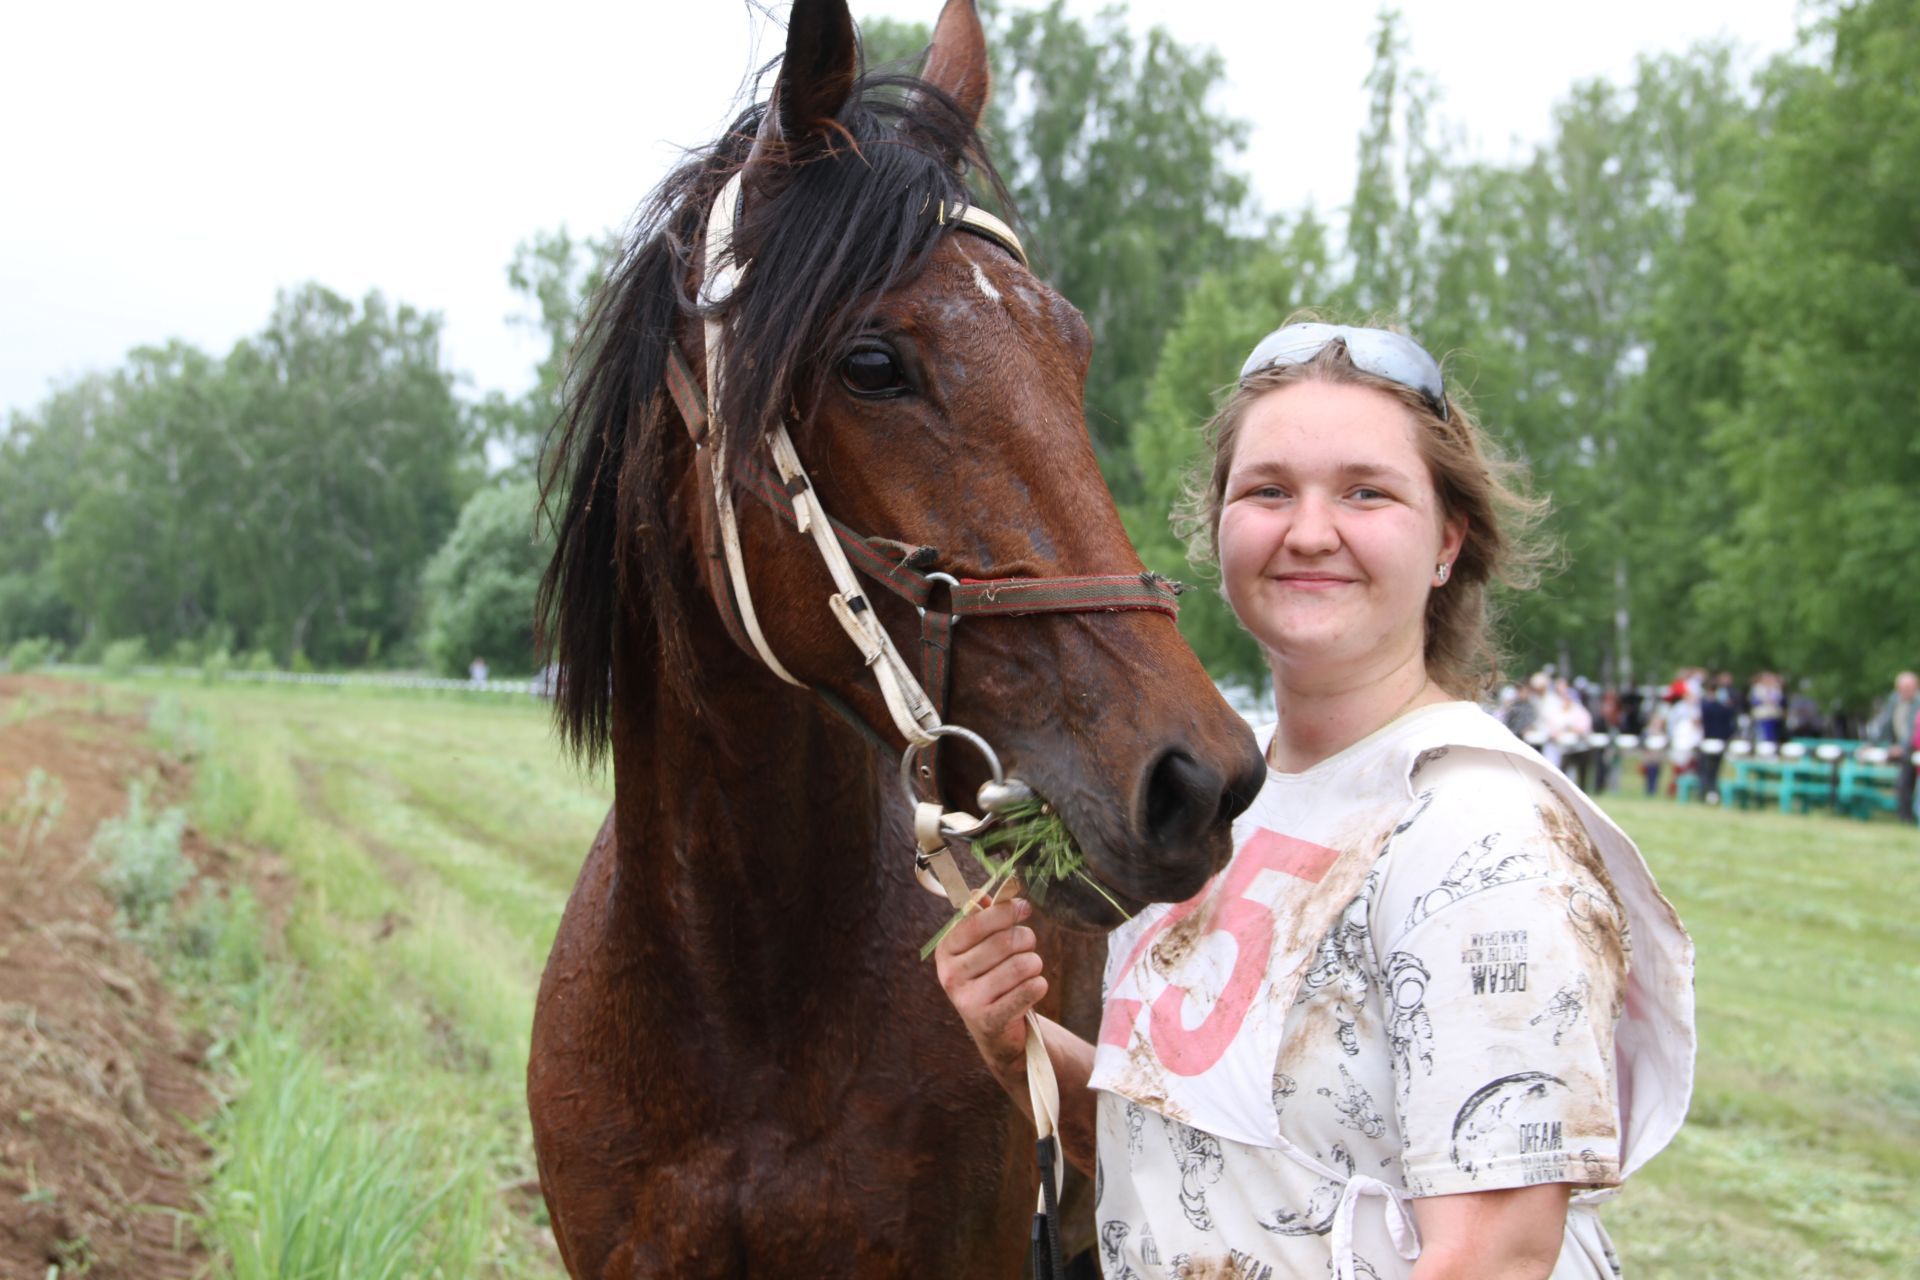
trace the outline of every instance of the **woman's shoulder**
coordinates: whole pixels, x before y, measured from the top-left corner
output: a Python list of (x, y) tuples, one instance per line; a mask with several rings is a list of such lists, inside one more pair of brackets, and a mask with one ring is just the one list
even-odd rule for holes
[(1598, 863), (1590, 830), (1555, 780), (1572, 789), (1550, 766), (1516, 753), (1487, 747), (1452, 745), (1424, 751), (1409, 777), (1414, 794), (1377, 864), (1376, 903), (1385, 937), (1399, 934), (1446, 908), (1491, 892), (1529, 885), (1565, 885), (1591, 876), (1585, 869)]

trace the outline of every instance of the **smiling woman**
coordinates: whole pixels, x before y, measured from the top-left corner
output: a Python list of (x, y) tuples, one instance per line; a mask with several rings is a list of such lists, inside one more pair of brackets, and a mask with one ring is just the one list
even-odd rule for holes
[[(1097, 1169), (1102, 1257), (1110, 1277), (1219, 1273), (1253, 1277), (1608, 1277), (1619, 1268), (1593, 1206), (1670, 1140), (1684, 1115), (1692, 1081), (1692, 946), (1632, 844), (1574, 785), (1472, 703), (1496, 668), (1486, 592), (1492, 581), (1525, 582), (1533, 565), (1520, 532), (1539, 511), (1493, 457), (1424, 349), (1402, 334), (1313, 323), (1283, 326), (1257, 347), (1213, 426), (1214, 460), (1192, 503), (1201, 559), (1217, 556), (1227, 602), (1264, 651), (1274, 679), (1276, 724), (1259, 735), (1269, 761), (1265, 789), (1235, 825), (1235, 855), (1222, 874), (1186, 903), (1146, 909), (1109, 939), (1104, 1019), (1094, 1044), (1042, 1023), (1046, 1047), (1062, 1080), (1063, 1132), (1096, 1135), (1072, 1155)], [(938, 948), (942, 980), (985, 1055), (1011, 1089), (1026, 1042), (1021, 1017), (1044, 982), (1021, 906), (1007, 903), (962, 922)]]

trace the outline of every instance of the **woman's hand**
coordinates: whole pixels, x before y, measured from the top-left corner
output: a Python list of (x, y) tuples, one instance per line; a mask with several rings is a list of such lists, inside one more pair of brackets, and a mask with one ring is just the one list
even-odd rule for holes
[(1025, 1015), (1048, 991), (1034, 931), (1023, 923), (1033, 911), (1026, 899), (1014, 898), (967, 916), (954, 926), (934, 951), (939, 981), (989, 1067), (1004, 1086), (1024, 1102)]

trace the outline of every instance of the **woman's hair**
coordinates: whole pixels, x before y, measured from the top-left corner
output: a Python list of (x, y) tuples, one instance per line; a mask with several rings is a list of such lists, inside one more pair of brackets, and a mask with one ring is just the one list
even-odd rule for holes
[(1444, 520), (1465, 519), (1465, 537), (1446, 584), (1430, 590), (1425, 617), (1424, 659), (1431, 679), (1457, 698), (1477, 698), (1499, 679), (1500, 661), (1490, 583), (1523, 590), (1536, 584), (1549, 555), (1534, 533), (1548, 503), (1527, 493), (1524, 471), (1491, 443), (1456, 397), (1447, 397), (1448, 418), (1441, 419), (1418, 390), (1356, 368), (1342, 343), (1335, 340), (1304, 364), (1263, 367), (1236, 384), (1205, 430), (1212, 454), (1188, 478), (1185, 494), (1174, 514), (1174, 530), (1186, 540), (1192, 563), (1218, 566), (1218, 534), (1228, 473), (1246, 411), (1257, 399), (1279, 388), (1309, 381), (1356, 385), (1381, 391), (1406, 408), (1415, 423), (1415, 440), (1438, 495)]

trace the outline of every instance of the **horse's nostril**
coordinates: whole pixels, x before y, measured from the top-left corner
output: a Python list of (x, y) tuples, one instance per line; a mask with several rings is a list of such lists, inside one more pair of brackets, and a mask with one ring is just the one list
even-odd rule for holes
[(1166, 751), (1156, 763), (1148, 779), (1146, 795), (1146, 827), (1151, 838), (1162, 847), (1187, 845), (1199, 841), (1218, 820), (1222, 810), (1223, 779), (1211, 768), (1180, 748)]

